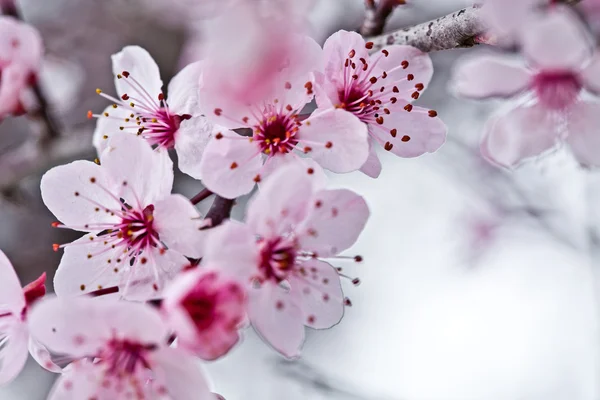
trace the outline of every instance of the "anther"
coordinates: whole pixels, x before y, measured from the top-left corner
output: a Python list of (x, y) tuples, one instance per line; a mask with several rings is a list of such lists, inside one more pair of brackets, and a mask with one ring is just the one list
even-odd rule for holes
[(369, 42), (365, 43), (365, 48), (368, 49), (372, 49), (374, 45), (374, 43), (372, 42)]
[(411, 96), (412, 98), (416, 100), (417, 99), (419, 98), (419, 92), (413, 92)]
[(356, 53), (354, 49), (353, 49), (349, 52), (348, 56), (351, 58), (353, 58), (354, 57)]
[(330, 148), (333, 146), (333, 143), (329, 141), (327, 143), (326, 141), (325, 147), (329, 149)]
[(261, 177), (258, 173), (253, 179), (253, 180), (255, 183), (259, 183), (261, 181)]
[(410, 136), (404, 135), (401, 139), (402, 142), (406, 142), (410, 141), (411, 137), (410, 139)]
[(401, 65), (403, 69), (404, 69), (408, 68), (409, 64), (409, 62), (405, 60), (401, 62)]
[(222, 112), (222, 109), (218, 108), (215, 108), (214, 112), (216, 116), (221, 116)]
[(418, 91), (422, 91), (424, 88), (424, 84), (422, 83), (417, 83), (415, 86), (415, 87)]
[(122, 74), (125, 78), (128, 78), (130, 75), (131, 74), (127, 71), (123, 71)]
[(60, 245), (55, 243), (51, 246), (53, 247), (53, 251), (56, 252), (59, 250), (60, 246)]
[(387, 151), (391, 151), (393, 147), (393, 144), (389, 142), (386, 142), (384, 146), (384, 149)]
[(223, 138), (223, 134), (220, 132), (219, 132), (215, 135), (215, 139), (219, 140)]
[(397, 102), (397, 98), (395, 97), (391, 97), (390, 100), (391, 103), (394, 104)]
[(121, 96), (122, 100), (126, 101), (129, 100), (129, 96), (126, 94), (124, 94)]
[(384, 48), (381, 52), (383, 53), (385, 57), (388, 57), (389, 56), (389, 52), (385, 49)]
[(363, 261), (363, 260), (362, 256), (358, 255), (357, 254), (354, 258), (355, 262), (359, 262), (359, 263)]
[(375, 77), (371, 77), (370, 80), (371, 83), (374, 84), (377, 82), (377, 78)]
[(397, 129), (393, 128), (395, 129), (391, 129), (390, 132), (391, 136), (395, 138), (397, 134)]
[(413, 74), (408, 74), (407, 76), (407, 80), (410, 81), (414, 80), (414, 78), (415, 78)]
[(230, 170), (231, 168), (232, 170), (237, 168), (238, 166), (239, 165), (235, 162), (232, 162), (230, 166)]
[(90, 109), (87, 113), (87, 117), (88, 119), (92, 119), (93, 118), (93, 114), (91, 110)]
[(359, 278), (355, 278), (352, 280), (352, 284), (356, 286), (360, 285), (361, 282)]
[(393, 88), (393, 92), (395, 93), (399, 93), (399, 90), (397, 86), (394, 86)]
[(377, 117), (376, 120), (376, 122), (380, 125), (382, 125), (384, 122), (384, 118), (380, 116), (381, 117)]
[(407, 112), (411, 112), (413, 108), (412, 104), (407, 104), (404, 108)]
[(436, 111), (434, 110), (429, 110), (428, 113), (429, 117), (432, 117), (433, 118), (437, 116), (438, 115)]
[(307, 171), (308, 174), (310, 175), (314, 174), (314, 169), (312, 168), (308, 168)]
[(102, 90), (98, 88), (97, 87), (96, 92), (97, 94), (101, 94), (102, 92)]

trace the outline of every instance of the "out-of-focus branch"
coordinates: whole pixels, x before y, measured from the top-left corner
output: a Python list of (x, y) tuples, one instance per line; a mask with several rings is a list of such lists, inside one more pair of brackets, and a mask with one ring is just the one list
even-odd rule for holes
[(425, 52), (428, 52), (458, 48), (471, 47), (477, 44), (477, 37), (485, 31), (480, 16), (480, 7), (473, 6), (433, 20), (417, 25), (374, 37), (369, 41), (373, 42), (373, 47), (372, 51), (377, 51), (388, 45), (396, 44), (413, 46)]
[(224, 220), (229, 218), (231, 214), (232, 209), (235, 203), (235, 200), (229, 199), (224, 198), (217, 195), (206, 216), (206, 218), (211, 219), (211, 227), (217, 226), (221, 224)]
[(396, 7), (400, 5), (406, 4), (405, 0), (381, 0), (377, 3), (373, 0), (365, 0), (365, 18), (362, 27), (359, 29), (361, 34), (368, 37), (378, 35), (383, 32), (386, 22)]

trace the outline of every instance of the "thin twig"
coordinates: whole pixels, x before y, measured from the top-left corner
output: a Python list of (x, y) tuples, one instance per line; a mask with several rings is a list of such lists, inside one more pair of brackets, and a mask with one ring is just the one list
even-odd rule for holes
[(228, 199), (216, 195), (215, 199), (213, 203), (206, 216), (212, 222), (211, 227), (219, 226), (224, 220), (229, 218), (231, 214), (232, 209), (236, 200)]
[(213, 195), (213, 192), (206, 188), (202, 190), (197, 194), (190, 199), (190, 202), (195, 205), (206, 199), (212, 195)]

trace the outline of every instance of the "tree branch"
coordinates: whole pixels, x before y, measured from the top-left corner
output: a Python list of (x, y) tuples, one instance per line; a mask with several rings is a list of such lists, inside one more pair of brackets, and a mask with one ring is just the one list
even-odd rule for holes
[(212, 222), (210, 227), (214, 227), (220, 225), (224, 220), (229, 218), (231, 214), (231, 211), (236, 201), (231, 199), (226, 199), (217, 195), (216, 195), (215, 199), (208, 212), (205, 218), (210, 218)]
[(382, 33), (384, 29), (387, 20), (397, 6), (405, 4), (405, 0), (381, 0), (376, 5), (374, 0), (365, 0), (365, 19), (361, 28), (360, 29), (360, 33), (364, 36), (368, 37), (378, 35)]
[(477, 44), (476, 38), (484, 33), (484, 27), (480, 15), (480, 7), (472, 6), (436, 19), (412, 27), (408, 27), (372, 38), (373, 46), (372, 51), (377, 51), (388, 45), (396, 44), (403, 45), (409, 45), (417, 48), (424, 52), (428, 52), (458, 48), (471, 47)]

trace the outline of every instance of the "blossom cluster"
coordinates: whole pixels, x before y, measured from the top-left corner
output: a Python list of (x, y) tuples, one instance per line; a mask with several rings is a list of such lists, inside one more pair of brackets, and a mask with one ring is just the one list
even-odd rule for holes
[[(348, 189), (327, 189), (327, 170), (336, 174), (360, 171), (376, 179), (382, 168), (376, 152), (377, 145), (399, 157), (413, 157), (436, 151), (445, 141), (446, 127), (435, 111), (414, 105), (431, 80), (434, 71), (429, 56), (410, 46), (391, 45), (377, 52), (356, 32), (338, 31), (321, 46), (299, 29), (290, 29), (290, 20), (301, 26), (296, 8), (276, 1), (275, 14), (254, 9), (230, 10), (231, 18), (256, 14), (247, 45), (265, 55), (240, 70), (240, 53), (224, 54), (215, 49), (211, 57), (188, 65), (170, 80), (165, 94), (159, 68), (147, 50), (130, 45), (112, 56), (115, 94), (97, 88), (96, 92), (111, 103), (101, 112), (88, 111), (88, 118), (97, 120), (92, 143), (99, 154), (95, 161), (79, 160), (50, 169), (41, 177), (41, 198), (57, 220), (51, 226), (80, 232), (82, 236), (73, 242), (52, 245), (63, 256), (54, 277), (55, 296), (45, 296), (45, 275), (22, 289), (9, 260), (0, 256), (0, 383), (9, 382), (20, 372), (29, 352), (44, 368), (60, 374), (49, 399), (218, 399), (195, 359), (212, 361), (234, 351), (249, 325), (276, 351), (287, 358), (299, 358), (306, 329), (328, 329), (339, 323), (351, 301), (343, 293), (342, 280), (358, 286), (360, 279), (346, 276), (344, 264), (362, 262), (362, 256), (344, 254), (357, 240), (371, 214), (366, 199)], [(209, 196), (231, 207), (234, 199), (253, 192), (242, 221), (229, 220), (227, 215), (201, 214), (194, 205)], [(173, 192), (175, 152), (179, 170), (203, 183), (205, 195), (191, 199)], [(265, 33), (278, 35), (282, 42), (269, 46), (264, 44)], [(7, 67), (0, 66), (3, 73), (22, 60), (15, 54)], [(238, 68), (241, 78), (233, 83), (229, 78)]]

